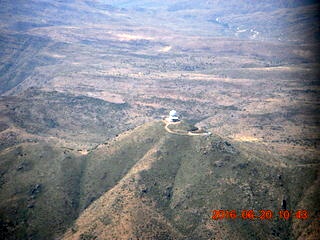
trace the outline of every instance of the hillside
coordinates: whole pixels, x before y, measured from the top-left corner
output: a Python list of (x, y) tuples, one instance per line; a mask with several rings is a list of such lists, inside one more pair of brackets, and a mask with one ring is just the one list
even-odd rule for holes
[(40, 142), (42, 143), (24, 143), (2, 151), (0, 156), (1, 164), (0, 212), (1, 232), (1, 239), (45, 239), (56, 233), (62, 233), (68, 225), (72, 224), (72, 219), (76, 218), (78, 213), (77, 207), (79, 191), (78, 182), (81, 175), (82, 159), (77, 159), (75, 154), (52, 143)]
[[(93, 147), (111, 137), (113, 137), (121, 132), (132, 128), (128, 114), (130, 107), (127, 103), (117, 103), (104, 101), (100, 99), (84, 96), (80, 96), (68, 93), (63, 93), (55, 91), (42, 91), (36, 88), (29, 88), (28, 90), (17, 96), (1, 97), (0, 105), (1, 109), (0, 118), (0, 122), (4, 125), (0, 134), (0, 138), (5, 139), (9, 134), (14, 135), (17, 140), (11, 144), (19, 143), (24, 138), (31, 138), (40, 139), (53, 138), (64, 143), (71, 148), (80, 149)], [(10, 141), (3, 141), (0, 145), (0, 149), (4, 149), (10, 145)]]
[(136, 129), (134, 132), (129, 132), (105, 144), (85, 156), (81, 155), (78, 151), (67, 148), (55, 141), (43, 142), (22, 143), (1, 152), (0, 159), (1, 179), (0, 202), (1, 232), (3, 239), (29, 238), (38, 239), (46, 239), (62, 233), (72, 222), (84, 208), (106, 191), (114, 186), (148, 150), (152, 147), (158, 136), (149, 136), (147, 133), (151, 127), (161, 129), (161, 126), (147, 126)]
[[(248, 236), (257, 236), (261, 239), (272, 239), (264, 237), (266, 233), (273, 235), (273, 239), (295, 239), (299, 236), (311, 236), (316, 233), (318, 223), (310, 219), (306, 221), (286, 221), (277, 219), (270, 221), (228, 220), (214, 221), (210, 218), (212, 209), (254, 209), (258, 211), (261, 209), (280, 210), (282, 201), (286, 200), (288, 209), (317, 209), (319, 193), (316, 187), (319, 180), (317, 165), (296, 163), (284, 160), (268, 153), (262, 145), (256, 145), (254, 150), (250, 145), (232, 143), (215, 135), (207, 136), (187, 136), (171, 134), (166, 131), (162, 122), (153, 122), (124, 133), (92, 150), (88, 155), (81, 155), (78, 151), (67, 149), (55, 142), (24, 143), (7, 149), (1, 153), (1, 184), (0, 199), (2, 235), (5, 239), (26, 238), (41, 239), (61, 235), (68, 226), (70, 230), (65, 235), (65, 239), (88, 239), (95, 237), (102, 239), (152, 238), (157, 239), (182, 239), (195, 236), (199, 239), (223, 236), (246, 240)], [(311, 212), (313, 218), (317, 213)], [(79, 214), (78, 220), (73, 223)]]
[[(271, 209), (276, 212), (281, 209), (282, 201), (287, 201), (287, 209), (316, 208), (318, 203), (319, 190), (315, 188), (319, 180), (318, 169), (307, 165), (300, 165), (290, 162), (284, 162), (258, 149), (251, 151), (215, 136), (190, 136), (174, 135), (163, 131), (163, 123), (157, 122), (152, 124), (147, 128), (136, 130), (129, 135), (141, 141), (147, 136), (151, 144), (146, 148), (142, 145), (138, 146), (131, 143), (127, 146), (128, 136), (118, 142), (123, 148), (123, 154), (132, 154), (131, 146), (139, 149), (140, 155), (138, 159), (136, 154), (131, 155), (132, 163), (130, 168), (123, 167), (121, 157), (107, 158), (110, 147), (103, 146), (88, 156), (90, 183), (85, 183), (85, 189), (99, 189), (101, 196), (82, 212), (80, 216), (70, 230), (65, 234), (64, 239), (207, 239), (213, 238), (228, 239), (295, 239), (301, 236), (311, 239), (317, 232), (318, 224), (316, 220), (301, 221), (301, 220), (286, 221), (276, 218), (272, 221), (262, 220), (229, 220), (215, 221), (210, 218), (212, 209), (235, 209), (239, 211), (246, 209)], [(120, 181), (113, 181), (114, 167), (122, 166), (123, 176)], [(302, 184), (298, 179), (306, 175)], [(96, 162), (97, 157), (104, 161)], [(111, 164), (115, 160), (119, 164)], [(305, 184), (311, 187), (306, 189)], [(107, 184), (113, 182), (112, 186)]]
[[(305, 234), (312, 237), (317, 228), (316, 222), (309, 221), (283, 221), (276, 219), (272, 221), (224, 220), (215, 222), (210, 218), (212, 209), (253, 209), (257, 210), (264, 209), (280, 210), (282, 202), (285, 197), (288, 209), (314, 209), (318, 207), (317, 193), (318, 170), (312, 166), (280, 161), (261, 149), (250, 150), (215, 136), (188, 136), (176, 135), (166, 132), (162, 122), (155, 122), (137, 128), (99, 146), (88, 154), (84, 156), (53, 143), (25, 143), (5, 151), (1, 155), (1, 210), (2, 232), (4, 239), (27, 238), (41, 239), (56, 235), (62, 234), (67, 226), (71, 228), (65, 236), (66, 239), (85, 239), (95, 236), (99, 239), (125, 239), (129, 238), (182, 239), (196, 236), (198, 240), (210, 237), (226, 236), (238, 239), (245, 239), (252, 234), (263, 239), (266, 233), (272, 234), (273, 239), (293, 238)], [(304, 183), (298, 180), (304, 176)], [(72, 222), (80, 214), (79, 220)], [(305, 185), (311, 186), (306, 190)]]

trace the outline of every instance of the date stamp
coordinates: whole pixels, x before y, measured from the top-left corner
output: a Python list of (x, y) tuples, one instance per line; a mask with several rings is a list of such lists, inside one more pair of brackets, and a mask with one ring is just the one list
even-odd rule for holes
[[(307, 210), (303, 209), (294, 211), (286, 210), (281, 210), (277, 212), (268, 209), (256, 210), (251, 209), (236, 211), (238, 210), (226, 210), (220, 209), (222, 210), (212, 210), (212, 214), (211, 219), (215, 220), (230, 219), (256, 220), (272, 220), (276, 218), (283, 220), (296, 219), (305, 220), (310, 219), (310, 214)], [(316, 219), (319, 220), (319, 218)]]

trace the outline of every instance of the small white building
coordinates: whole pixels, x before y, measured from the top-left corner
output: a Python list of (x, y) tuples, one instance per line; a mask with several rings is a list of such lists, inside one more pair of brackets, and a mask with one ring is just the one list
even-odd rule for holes
[(173, 110), (172, 109), (169, 113), (168, 121), (171, 122), (176, 122), (180, 121), (180, 118), (177, 112), (178, 111)]

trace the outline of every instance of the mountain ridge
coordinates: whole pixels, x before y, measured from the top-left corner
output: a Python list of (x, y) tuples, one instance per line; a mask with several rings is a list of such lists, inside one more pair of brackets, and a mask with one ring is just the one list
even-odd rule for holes
[[(244, 239), (250, 231), (262, 239), (280, 239), (289, 235), (292, 227), (290, 223), (275, 218), (274, 222), (254, 221), (249, 224), (244, 220), (230, 220), (225, 223), (210, 219), (211, 208), (219, 209), (232, 209), (236, 206), (243, 209), (273, 209), (276, 215), (276, 209), (280, 210), (280, 206), (284, 196), (289, 206), (293, 208), (300, 200), (293, 191), (304, 191), (302, 186), (293, 181), (283, 186), (283, 180), (277, 180), (277, 175), (285, 178), (290, 176), (288, 169), (279, 160), (278, 165), (267, 163), (269, 157), (265, 154), (259, 159), (259, 155), (245, 154), (229, 143), (215, 136), (184, 136), (165, 133), (162, 139), (153, 146), (128, 172), (124, 178), (85, 209), (71, 229), (64, 235), (64, 239), (94, 238), (101, 239), (137, 239), (141, 238), (166, 239), (185, 239), (189, 237), (197, 237), (197, 239), (206, 239), (210, 236), (219, 236), (220, 234), (238, 239)], [(302, 171), (312, 173), (311, 183), (319, 176), (316, 170), (309, 168)], [(298, 228), (299, 222), (296, 222), (294, 232), (304, 231)], [(209, 149), (204, 149), (207, 142), (211, 142)], [(230, 229), (235, 227), (238, 231), (236, 235)], [(265, 238), (266, 231), (274, 236)], [(153, 126), (163, 125), (162, 123), (153, 123)], [(312, 234), (317, 230), (311, 227)], [(180, 149), (184, 149), (184, 151), (179, 154)], [(252, 179), (250, 175), (257, 179)], [(251, 185), (251, 190), (247, 189)]]
[[(54, 231), (57, 238), (63, 234), (65, 239), (125, 239), (129, 238), (184, 239), (195, 236), (199, 239), (206, 239), (210, 237), (227, 236), (237, 239), (243, 239), (251, 233), (265, 240), (266, 233), (272, 234), (267, 239), (281, 239), (289, 235), (291, 240), (302, 234), (307, 237), (316, 234), (317, 222), (313, 220), (302, 222), (298, 219), (292, 222), (279, 220), (275, 217), (273, 221), (263, 221), (229, 220), (215, 221), (211, 219), (211, 211), (215, 209), (237, 209), (238, 213), (245, 209), (272, 209), (276, 215), (284, 199), (289, 209), (317, 207), (318, 189), (314, 186), (319, 179), (318, 168), (307, 164), (298, 165), (291, 161), (283, 162), (263, 149), (263, 145), (255, 145), (256, 149), (246, 150), (243, 144), (224, 140), (213, 133), (211, 136), (192, 136), (171, 134), (165, 130), (165, 124), (161, 121), (154, 121), (124, 133), (99, 146), (85, 155), (66, 149), (62, 152), (61, 147), (42, 143), (24, 143), (0, 154), (2, 168), (0, 198), (2, 225), (6, 240), (10, 236), (32, 236), (36, 238), (50, 237)], [(12, 180), (24, 183), (17, 189)], [(51, 158), (50, 165), (43, 159), (45, 151), (45, 158)], [(50, 208), (45, 207), (49, 202), (54, 201)], [(15, 214), (10, 213), (10, 209), (17, 209)], [(30, 224), (21, 228), (26, 220)], [(238, 229), (236, 236), (231, 229)], [(305, 178), (303, 184), (299, 181), (301, 177)], [(70, 227), (64, 235), (65, 227)], [(305, 184), (311, 187), (305, 189)], [(9, 201), (6, 196), (11, 196)], [(310, 213), (314, 217), (316, 213)]]

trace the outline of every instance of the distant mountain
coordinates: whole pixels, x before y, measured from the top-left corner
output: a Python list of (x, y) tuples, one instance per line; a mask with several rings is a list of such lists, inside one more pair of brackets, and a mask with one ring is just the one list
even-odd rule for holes
[[(81, 56), (87, 51), (92, 51), (105, 53), (104, 48), (130, 51), (143, 48), (157, 52), (162, 48), (168, 45), (176, 45), (181, 48), (185, 44), (191, 44), (195, 46), (211, 40), (203, 40), (209, 37), (225, 37), (237, 40), (249, 40), (273, 42), (288, 44), (298, 43), (304, 46), (312, 44), (309, 48), (314, 48), (319, 39), (318, 15), (319, 5), (314, 1), (276, 1), (266, 0), (253, 3), (249, 1), (129, 1), (27, 1), (9, 1), (5, 0), (0, 2), (0, 46), (2, 63), (0, 67), (0, 93), (10, 92), (12, 88), (24, 89), (32, 85), (43, 86), (48, 84), (61, 73), (68, 75), (70, 70), (79, 71), (73, 61), (75, 56)], [(87, 68), (99, 59), (105, 62), (100, 53), (86, 63)], [(119, 44), (118, 39), (129, 41), (130, 47)], [(46, 73), (38, 73), (46, 67), (50, 68), (50, 77)], [(199, 44), (192, 36), (204, 37)], [(130, 36), (125, 30), (136, 31), (136, 35)], [(168, 40), (163, 36), (180, 35)], [(61, 63), (69, 68), (65, 70), (59, 68)], [(84, 49), (84, 45), (90, 45), (91, 49)], [(123, 57), (128, 57), (125, 51)], [(180, 39), (185, 39), (180, 44)], [(65, 59), (66, 53), (69, 58)]]
[[(37, 136), (45, 138), (52, 137), (69, 142), (70, 146), (76, 147), (79, 146), (90, 148), (104, 141), (110, 137), (113, 137), (120, 132), (127, 130), (133, 126), (127, 122), (130, 118), (125, 112), (131, 108), (125, 103), (114, 103), (108, 102), (94, 98), (63, 93), (40, 91), (37, 89), (30, 88), (18, 97), (16, 96), (1, 99), (1, 105), (2, 111), (0, 115), (0, 121), (6, 124), (8, 128), (4, 132), (12, 131), (15, 134), (21, 135), (22, 140), (26, 136), (30, 135), (37, 138)], [(3, 133), (3, 146), (0, 145), (0, 149), (8, 147), (4, 139), (7, 134)], [(74, 139), (76, 135), (76, 142)]]

